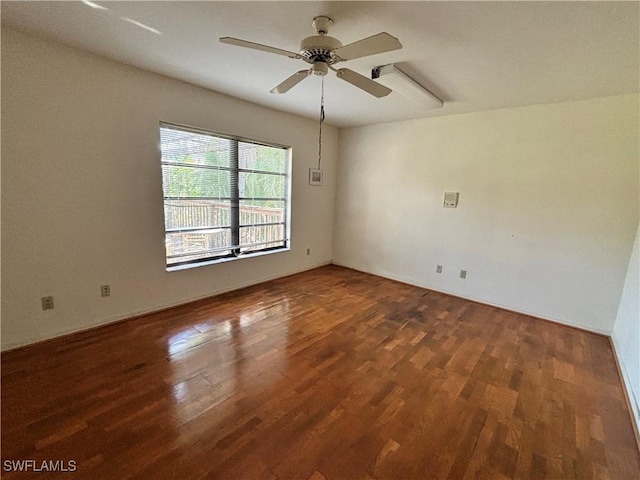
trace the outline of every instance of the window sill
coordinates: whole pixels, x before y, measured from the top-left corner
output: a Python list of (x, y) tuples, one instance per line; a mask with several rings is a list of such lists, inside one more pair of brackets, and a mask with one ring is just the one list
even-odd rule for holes
[(212, 265), (236, 261), (249, 258), (253, 258), (268, 255), (276, 254), (290, 251), (291, 247), (283, 247), (276, 250), (265, 251), (245, 254), (235, 257), (227, 257), (194, 263), (174, 266), (167, 266), (165, 271), (170, 272), (192, 269), (199, 267)]

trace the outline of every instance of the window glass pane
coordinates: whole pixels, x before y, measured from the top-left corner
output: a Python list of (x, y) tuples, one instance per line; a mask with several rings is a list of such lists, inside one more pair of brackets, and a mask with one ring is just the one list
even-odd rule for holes
[(285, 177), (281, 175), (277, 175), (256, 173), (249, 173), (240, 171), (239, 176), (240, 197), (251, 198), (284, 198), (285, 192)]
[(206, 197), (229, 198), (230, 194), (230, 183), (229, 185), (230, 172), (226, 170), (220, 170), (170, 165), (162, 165), (163, 183), (164, 197)]
[(231, 140), (192, 132), (179, 130), (165, 127), (161, 127), (160, 132), (162, 161), (165, 162), (229, 167), (229, 155)]
[(286, 168), (287, 153), (285, 149), (243, 142), (239, 142), (239, 169), (245, 169), (256, 170), (286, 173)]
[(221, 257), (231, 257), (243, 253), (288, 246), (286, 237), (288, 230), (287, 222), (289, 203), (287, 186), (290, 156), (287, 148), (266, 146), (218, 136), (161, 123), (160, 130), (165, 227), (166, 258), (167, 266), (200, 262)]
[(272, 223), (285, 222), (285, 201), (268, 200), (264, 201), (254, 200), (242, 200), (240, 203), (240, 225), (249, 225), (267, 223)]
[(229, 254), (231, 243), (231, 233), (230, 229), (211, 229), (195, 232), (173, 233), (165, 233), (166, 245), (167, 265), (175, 264), (186, 260), (219, 256)]
[(284, 234), (285, 230), (283, 225), (270, 225), (266, 226), (260, 226), (240, 227), (240, 245), (242, 251), (257, 250), (273, 247), (282, 246), (284, 243)]
[(174, 230), (183, 228), (231, 226), (230, 213), (230, 201), (204, 200), (180, 200), (166, 199), (164, 203), (165, 225), (165, 230)]

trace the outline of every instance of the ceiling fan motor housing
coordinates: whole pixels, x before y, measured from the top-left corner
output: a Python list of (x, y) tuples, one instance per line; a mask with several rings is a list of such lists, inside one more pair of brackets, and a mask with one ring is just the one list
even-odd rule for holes
[(323, 62), (329, 65), (336, 63), (339, 59), (334, 55), (333, 51), (343, 46), (342, 43), (335, 38), (325, 35), (318, 35), (305, 38), (300, 45), (300, 54), (306, 62), (313, 64), (317, 62)]

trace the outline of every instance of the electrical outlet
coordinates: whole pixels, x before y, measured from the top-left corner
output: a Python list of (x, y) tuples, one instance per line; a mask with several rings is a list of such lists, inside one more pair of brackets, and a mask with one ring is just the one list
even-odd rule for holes
[(110, 296), (110, 285), (102, 285), (100, 288), (102, 297), (106, 297)]
[(307, 248), (306, 251), (306, 255), (309, 256), (310, 254), (311, 249), (309, 248)]
[(54, 308), (54, 303), (53, 298), (52, 296), (48, 296), (46, 297), (42, 297), (41, 300), (42, 306), (42, 310), (49, 310)]
[(467, 273), (467, 271), (465, 270), (460, 270), (460, 275), (458, 276), (462, 279), (466, 279)]
[(436, 268), (436, 273), (442, 273), (443, 269), (442, 265), (437, 265)]

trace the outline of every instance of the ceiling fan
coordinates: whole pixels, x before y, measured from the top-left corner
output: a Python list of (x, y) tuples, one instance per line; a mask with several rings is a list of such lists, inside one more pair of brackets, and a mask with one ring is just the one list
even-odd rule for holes
[(298, 53), (231, 37), (223, 37), (218, 40), (223, 43), (249, 48), (302, 60), (310, 64), (311, 68), (298, 71), (273, 88), (270, 93), (284, 94), (311, 74), (323, 76), (327, 74), (330, 69), (335, 72), (337, 77), (353, 85), (378, 98), (388, 95), (392, 90), (348, 68), (333, 68), (336, 63), (399, 49), (403, 47), (398, 39), (385, 32), (380, 33), (343, 46), (339, 40), (327, 35), (329, 28), (333, 23), (332, 19), (326, 16), (318, 16), (313, 19), (312, 25), (318, 34), (303, 39), (300, 45), (300, 52)]

